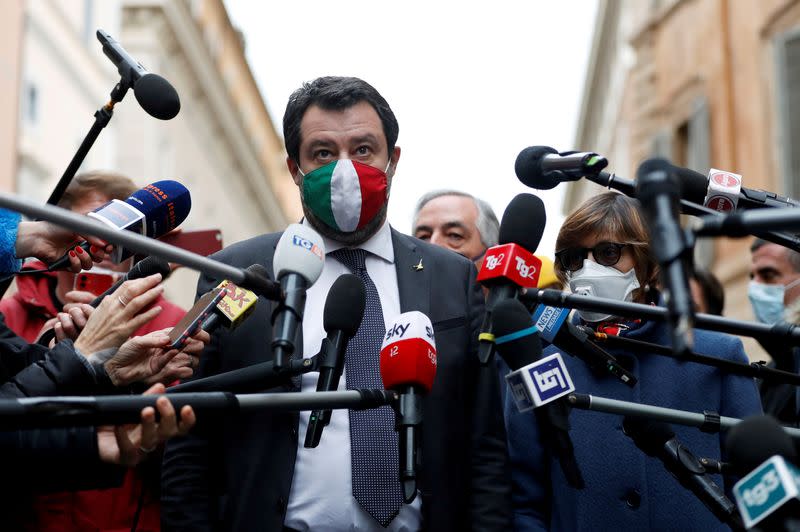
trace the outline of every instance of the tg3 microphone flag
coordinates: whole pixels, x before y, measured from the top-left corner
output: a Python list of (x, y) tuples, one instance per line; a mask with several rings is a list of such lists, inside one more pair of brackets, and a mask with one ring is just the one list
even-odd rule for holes
[(426, 315), (418, 311), (412, 311), (401, 314), (390, 323), (383, 341), (380, 354), (380, 372), (385, 388), (399, 392), (400, 396), (395, 406), (395, 429), (398, 433), (399, 478), (402, 486), (404, 499), (407, 504), (413, 501), (416, 495), (416, 473), (420, 435), (417, 429), (423, 422), (423, 396), (430, 392), (434, 382), (437, 366), (436, 349), (432, 324)]
[(800, 472), (797, 467), (797, 449), (791, 437), (775, 419), (766, 415), (757, 415), (746, 418), (729, 430), (725, 442), (725, 448), (735, 472), (742, 477), (734, 486), (733, 493), (740, 513), (747, 528), (752, 528), (757, 525), (759, 530), (800, 530)]
[[(127, 230), (153, 238), (159, 238), (179, 226), (187, 217), (191, 208), (191, 197), (187, 188), (177, 181), (169, 180), (162, 180), (150, 184), (135, 192), (124, 201), (114, 199), (86, 215), (96, 219), (115, 229)], [(117, 264), (135, 254), (117, 245), (112, 253), (111, 260)], [(69, 267), (69, 255), (64, 255), (48, 267), (49, 272)], [(88, 251), (90, 245), (85, 241), (81, 246)]]

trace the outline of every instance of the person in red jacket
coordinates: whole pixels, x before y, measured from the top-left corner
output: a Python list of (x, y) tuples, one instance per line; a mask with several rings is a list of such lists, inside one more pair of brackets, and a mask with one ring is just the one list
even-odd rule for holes
[[(137, 532), (160, 531), (159, 494), (160, 460), (154, 459), (128, 471), (122, 485), (116, 488), (59, 493), (35, 496), (28, 507), (18, 509), (29, 514), (21, 521), (28, 523), (28, 530), (45, 532), (112, 531), (130, 531), (135, 520)], [(17, 290), (13, 295), (0, 301), (0, 312), (11, 330), (29, 342), (34, 342), (46, 330), (58, 322), (57, 316), (65, 304), (90, 301), (96, 295), (73, 290), (76, 274), (63, 271), (23, 275), (16, 278)], [(128, 177), (108, 172), (92, 172), (76, 175), (58, 205), (76, 212), (87, 213), (113, 199), (124, 200), (139, 188)], [(133, 333), (133, 337), (174, 326), (185, 314), (185, 310), (165, 299), (162, 294), (154, 304), (162, 307), (162, 313)], [(120, 264), (100, 263), (97, 267), (122, 273), (131, 267), (130, 259)], [(25, 263), (23, 270), (45, 270), (46, 265), (38, 261)]]

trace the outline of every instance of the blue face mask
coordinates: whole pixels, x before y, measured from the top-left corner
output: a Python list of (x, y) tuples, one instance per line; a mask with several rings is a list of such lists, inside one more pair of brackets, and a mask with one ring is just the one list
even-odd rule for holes
[(796, 280), (786, 286), (778, 284), (767, 284), (751, 281), (748, 286), (748, 296), (752, 306), (756, 318), (759, 322), (771, 325), (783, 321), (785, 308), (784, 303), (784, 297), (786, 290), (794, 287), (800, 280)]

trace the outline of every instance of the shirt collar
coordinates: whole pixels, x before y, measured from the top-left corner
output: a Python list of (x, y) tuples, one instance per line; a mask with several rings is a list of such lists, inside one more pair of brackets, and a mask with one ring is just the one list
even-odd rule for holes
[[(364, 250), (382, 259), (388, 263), (394, 264), (394, 252), (391, 235), (391, 228), (387, 218), (378, 230), (367, 240), (355, 247)], [(323, 242), (327, 253), (346, 247), (343, 243), (323, 236)], [(313, 227), (305, 217), (301, 223), (313, 229)]]

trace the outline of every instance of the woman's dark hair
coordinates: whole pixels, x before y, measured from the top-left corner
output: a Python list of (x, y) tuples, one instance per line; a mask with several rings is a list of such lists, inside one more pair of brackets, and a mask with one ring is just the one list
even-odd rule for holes
[(706, 309), (709, 314), (717, 315), (721, 316), (724, 308), (725, 296), (723, 287), (721, 283), (711, 271), (701, 268), (697, 268), (691, 273), (691, 277), (696, 281), (701, 289), (702, 295), (705, 302)]
[[(637, 278), (642, 288), (636, 290), (633, 295), (634, 301), (645, 301), (646, 288), (657, 288), (659, 267), (650, 249), (648, 232), (641, 214), (641, 204), (636, 200), (615, 192), (605, 192), (597, 195), (587, 200), (566, 218), (561, 227), (556, 242), (556, 252), (569, 248), (580, 247), (582, 242), (588, 237), (596, 235), (599, 239), (631, 245)], [(558, 279), (565, 285), (568, 281), (568, 272), (564, 271), (557, 260), (554, 268)]]
[(341, 111), (365, 101), (373, 107), (381, 120), (388, 147), (389, 157), (394, 149), (399, 132), (399, 125), (388, 103), (374, 87), (359, 78), (330, 76), (318, 78), (310, 82), (305, 83), (290, 96), (283, 119), (283, 133), (288, 156), (295, 161), (299, 161), (299, 152), (301, 141), (300, 123), (309, 106), (316, 105), (323, 109)]

